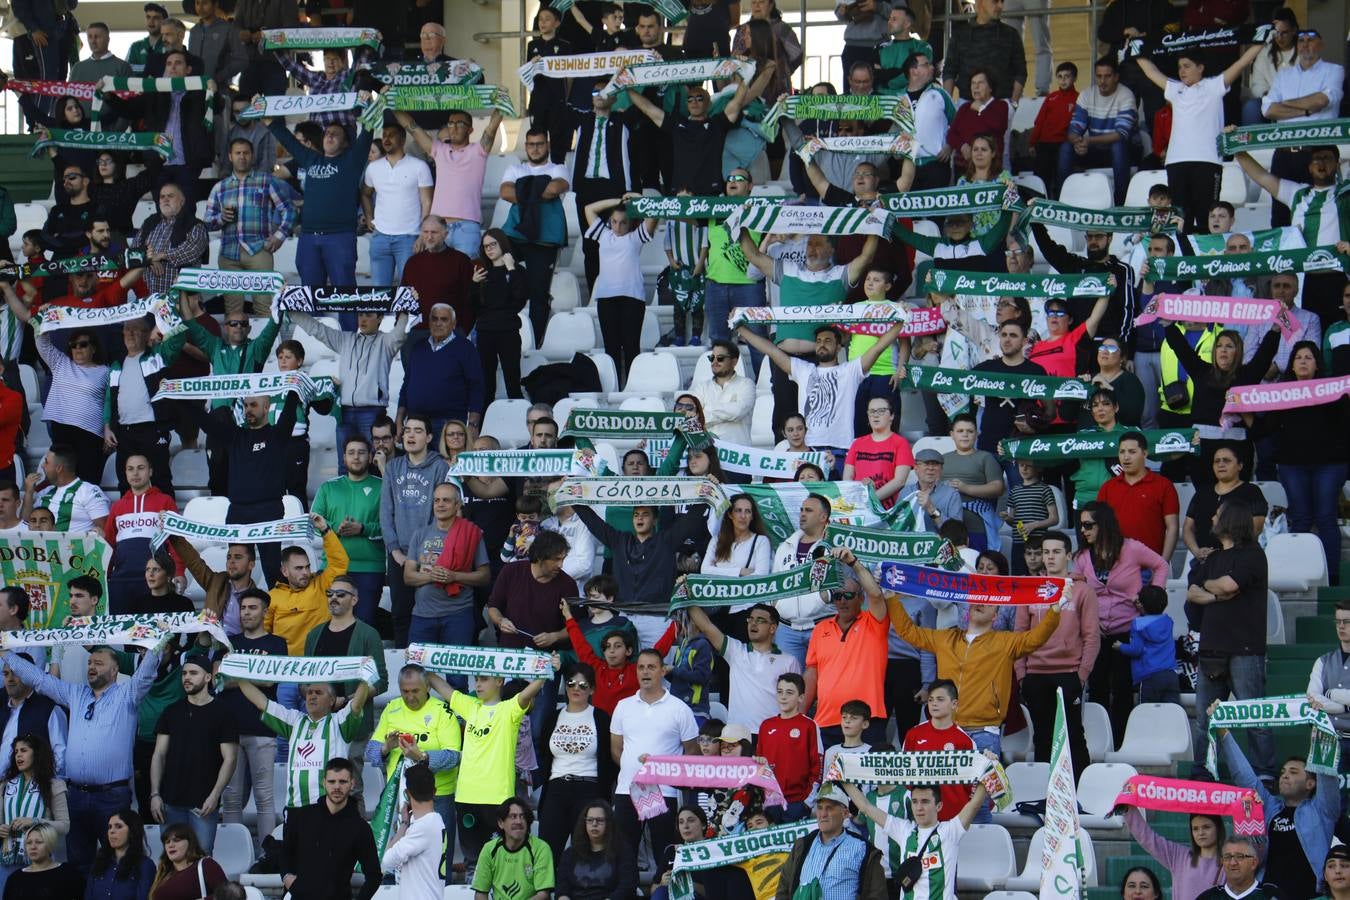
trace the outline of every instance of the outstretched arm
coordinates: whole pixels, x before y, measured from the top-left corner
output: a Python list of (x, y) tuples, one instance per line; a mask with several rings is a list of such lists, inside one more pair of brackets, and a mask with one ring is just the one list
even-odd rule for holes
[(1141, 56), (1136, 58), (1136, 62), (1140, 69), (1152, 83), (1162, 90), (1166, 90), (1168, 79), (1149, 58)]
[(1085, 323), (1087, 336), (1095, 339), (1100, 324), (1106, 313), (1110, 302), (1110, 295), (1103, 295), (1097, 299)]
[(957, 816), (963, 827), (968, 829), (976, 816), (987, 800), (987, 792), (983, 782), (977, 782), (975, 786), (970, 799)]
[(663, 125), (665, 118), (665, 113), (637, 90), (629, 91), (629, 99), (633, 106), (643, 113), (659, 128)]
[(880, 356), (884, 352), (898, 339), (904, 327), (904, 323), (897, 322), (859, 358), (860, 364), (864, 372), (867, 372)]
[(857, 786), (848, 782), (840, 782), (845, 791), (861, 813), (871, 820), (879, 827), (884, 827), (888, 818), (888, 814), (870, 802)]
[(743, 326), (737, 329), (737, 336), (771, 359), (776, 366), (786, 374), (791, 375), (791, 357), (773, 342)]
[(858, 256), (848, 263), (847, 270), (850, 284), (855, 285), (860, 282), (865, 275), (875, 256), (879, 240), (878, 235), (868, 235)]
[(1265, 48), (1265, 44), (1251, 44), (1241, 56), (1222, 73), (1224, 86), (1231, 86), (1240, 79), (1244, 70), (1250, 66)]
[(410, 113), (398, 110), (394, 112), (395, 118), (406, 131), (413, 136), (414, 140), (427, 156), (431, 155), (434, 140), (427, 132), (415, 123)]
[(1247, 152), (1241, 152), (1234, 156), (1244, 173), (1255, 183), (1272, 196), (1276, 196), (1279, 191), (1280, 178), (1274, 175)]
[(588, 229), (597, 221), (604, 212), (623, 202), (623, 198), (614, 198), (594, 201), (583, 208), (583, 224)]
[(739, 241), (739, 245), (747, 260), (762, 272), (763, 272), (767, 280), (771, 278), (775, 267), (774, 260), (761, 250), (755, 242), (748, 229), (742, 229)]
[(721, 653), (725, 645), (726, 636), (711, 620), (702, 608), (696, 606), (692, 606), (687, 609), (692, 625), (703, 634), (715, 651)]

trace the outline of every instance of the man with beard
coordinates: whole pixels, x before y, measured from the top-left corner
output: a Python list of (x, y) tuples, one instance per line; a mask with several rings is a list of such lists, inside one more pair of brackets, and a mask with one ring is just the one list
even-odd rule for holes
[[(1128, 343), (1135, 318), (1141, 311), (1137, 280), (1127, 263), (1116, 258), (1110, 251), (1112, 237), (1110, 233), (1089, 231), (1085, 233), (1086, 255), (1075, 254), (1053, 239), (1043, 224), (1033, 223), (1032, 228), (1036, 243), (1040, 248), (1046, 262), (1061, 274), (1101, 273), (1115, 276), (1115, 283), (1107, 309), (1098, 327), (1097, 334), (1101, 337), (1114, 337)], [(1088, 319), (1095, 304), (1095, 298), (1071, 298), (1069, 302), (1074, 326)], [(1010, 241), (1009, 246), (1012, 253), (1023, 250), (1023, 243)]]
[(130, 613), (129, 603), (143, 592), (145, 566), (152, 553), (151, 539), (159, 529), (161, 512), (178, 512), (171, 487), (166, 493), (153, 483), (154, 473), (149, 457), (141, 451), (127, 454), (123, 469), (123, 478), (127, 484), (125, 494), (112, 504), (104, 526), (105, 536), (114, 549), (108, 572), (109, 614)]
[(93, 221), (96, 213), (102, 210), (90, 197), (89, 188), (91, 181), (89, 173), (77, 163), (69, 163), (62, 168), (60, 190), (56, 203), (49, 213), (41, 231), (41, 244), (44, 249), (53, 251), (58, 255), (69, 255), (78, 252)]
[(541, 344), (549, 317), (549, 291), (559, 249), (567, 244), (567, 229), (562, 197), (570, 188), (566, 167), (549, 159), (549, 134), (544, 128), (531, 128), (525, 135), (525, 159), (506, 170), (499, 188), (500, 198), (512, 204), (503, 229), (511, 239), (515, 254), (524, 264), (528, 288), (529, 314), (537, 347)]
[(323, 793), (316, 803), (293, 808), (286, 821), (281, 857), (282, 882), (293, 900), (322, 900), (351, 894), (350, 881), (355, 866), (359, 861), (366, 882), (356, 895), (361, 900), (370, 900), (379, 889), (382, 876), (379, 857), (372, 830), (362, 818), (355, 804), (349, 802), (354, 783), (355, 766), (348, 758), (336, 756), (329, 759), (323, 770)]
[(370, 472), (371, 450), (370, 442), (360, 435), (350, 435), (344, 443), (343, 454), (346, 472), (321, 485), (315, 497), (313, 511), (338, 524), (334, 528), (349, 557), (348, 578), (355, 584), (358, 596), (355, 606), (356, 617), (367, 624), (373, 624), (384, 583), (385, 561), (384, 543), (380, 535), (379, 513), (382, 481)]
[(212, 678), (210, 657), (205, 653), (188, 653), (183, 659), (180, 676), (185, 697), (166, 708), (159, 718), (150, 770), (151, 792), (150, 812), (154, 821), (163, 825), (184, 824), (192, 831), (207, 854), (213, 851), (220, 814), (220, 801), (233, 772), (239, 750), (239, 737), (234, 718), (223, 703), (216, 703), (209, 687)]

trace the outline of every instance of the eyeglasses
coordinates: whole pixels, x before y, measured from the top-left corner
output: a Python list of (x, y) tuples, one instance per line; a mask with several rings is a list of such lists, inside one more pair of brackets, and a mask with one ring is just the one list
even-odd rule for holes
[(92, 347), (92, 342), (88, 340), (78, 340), (70, 343), (69, 345), (71, 349), (86, 349)]
[(589, 683), (582, 679), (573, 679), (573, 680), (566, 682), (566, 687), (570, 689), (574, 688), (579, 689), (585, 689), (590, 687)]
[(1240, 861), (1250, 859), (1257, 859), (1256, 855), (1250, 854), (1226, 853), (1221, 856), (1221, 860), (1224, 862)]
[(696, 412), (698, 408), (694, 405), (685, 403), (675, 403), (672, 410), (679, 412)]
[(879, 408), (868, 408), (866, 412), (869, 415), (879, 415), (889, 413), (892, 411), (887, 407), (883, 407)]
[(708, 354), (707, 359), (710, 362), (725, 362), (734, 358), (729, 355), (722, 355)]
[(247, 327), (249, 323), (247, 320), (227, 320), (224, 324), (228, 327)]
[(1350, 619), (1336, 618), (1335, 623), (1336, 627), (1346, 626), (1350, 628)]
[(330, 589), (326, 591), (326, 598), (331, 599), (347, 596), (355, 596), (355, 593), (351, 591), (340, 589)]
[(726, 178), (726, 182), (747, 182), (750, 180), (746, 175), (733, 174)]
[(1322, 37), (1319, 32), (1315, 30), (1304, 30), (1297, 32), (1298, 39), (1314, 39)]
[(585, 825), (603, 825), (607, 824), (606, 818), (602, 817), (585, 817)]
[(710, 745), (716, 743), (717, 739), (714, 737), (701, 735), (697, 737), (697, 742), (701, 745)]
[(1080, 523), (1080, 529), (1087, 530), (1094, 529), (1097, 527), (1097, 523), (1092, 520), (1082, 520)]

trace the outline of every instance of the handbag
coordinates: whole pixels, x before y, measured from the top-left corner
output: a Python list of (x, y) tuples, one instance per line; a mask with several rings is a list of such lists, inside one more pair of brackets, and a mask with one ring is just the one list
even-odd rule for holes
[(1188, 381), (1179, 379), (1164, 385), (1162, 389), (1164, 403), (1174, 409), (1180, 409), (1186, 406), (1190, 401), (1190, 390)]
[(902, 892), (909, 892), (922, 876), (923, 872), (922, 860), (928, 846), (937, 831), (935, 826), (920, 848), (917, 855), (908, 857), (896, 868), (893, 879), (899, 887)]

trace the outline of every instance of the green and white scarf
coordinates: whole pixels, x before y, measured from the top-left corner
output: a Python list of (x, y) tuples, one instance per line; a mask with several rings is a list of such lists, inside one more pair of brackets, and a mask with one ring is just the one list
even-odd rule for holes
[(36, 157), (49, 148), (82, 149), (97, 151), (153, 151), (166, 161), (171, 158), (173, 151), (171, 138), (167, 134), (147, 132), (108, 132), (79, 129), (50, 129), (48, 137), (35, 143), (31, 156)]
[(393, 835), (397, 832), (400, 822), (399, 815), (406, 789), (405, 773), (408, 763), (407, 757), (400, 753), (394, 769), (387, 779), (371, 821), (371, 828), (374, 835), (378, 856), (382, 858)]
[(171, 535), (216, 543), (289, 543), (314, 542), (315, 535), (312, 522), (307, 515), (253, 523), (225, 524), (198, 522), (176, 513), (164, 512), (161, 516), (160, 530), (151, 538), (152, 547), (159, 548)]
[(553, 492), (552, 507), (570, 505), (601, 506), (682, 506), (700, 503), (707, 503), (719, 517), (730, 503), (719, 483), (704, 477), (685, 476), (679, 477), (569, 477)]
[(743, 577), (735, 576), (687, 575), (682, 583), (676, 586), (670, 602), (670, 612), (693, 606), (711, 608), (774, 602), (807, 593), (836, 588), (841, 584), (837, 569), (832, 560), (821, 558), (789, 569), (767, 575)]
[(687, 431), (697, 427), (697, 420), (682, 413), (581, 409), (572, 409), (559, 437), (584, 438), (591, 441), (635, 441), (649, 439), (669, 438), (677, 429)]
[[(803, 452), (768, 450), (719, 440), (716, 445), (719, 462), (724, 470), (760, 478), (792, 478), (802, 465), (812, 464), (824, 470), (826, 453), (822, 451), (809, 451)], [(668, 438), (647, 439), (644, 449), (654, 470), (663, 464), (673, 445), (673, 440)]]
[(931, 533), (907, 533), (833, 523), (826, 527), (825, 540), (830, 546), (847, 548), (859, 559), (870, 565), (888, 561), (904, 562), (942, 567), (956, 554), (949, 541)]
[(351, 91), (339, 93), (254, 96), (248, 106), (237, 114), (236, 118), (241, 121), (250, 121), (263, 118), (275, 118), (296, 115), (309, 115), (350, 110), (356, 107), (359, 101), (359, 92)]
[(959, 393), (968, 395), (1015, 399), (1054, 400), (1087, 400), (1087, 383), (1075, 378), (1058, 378), (1043, 375), (1013, 374), (971, 370), (957, 370), (913, 364), (904, 367), (904, 388), (933, 392)]
[(884, 209), (898, 216), (917, 218), (932, 218), (958, 213), (962, 214), (1021, 208), (1020, 196), (1014, 183), (981, 182), (947, 188), (938, 188), (902, 193), (880, 195), (878, 199)]
[(313, 379), (299, 371), (248, 373), (233, 375), (215, 375), (177, 379), (164, 379), (152, 401), (164, 399), (230, 399), (260, 396), (274, 396), (288, 392), (297, 393), (305, 404), (310, 403), (318, 393), (318, 388)]
[(818, 830), (815, 820), (803, 820), (769, 828), (689, 843), (674, 845), (675, 854), (669, 886), (671, 900), (695, 900), (695, 890), (691, 874), (734, 865), (771, 853), (789, 853), (796, 841)]
[(284, 276), (278, 272), (252, 271), (235, 271), (201, 268), (185, 268), (180, 271), (172, 286), (172, 290), (196, 293), (229, 293), (259, 295), (274, 295), (280, 291), (286, 282)]
[(797, 121), (806, 119), (871, 121), (890, 120), (899, 123), (910, 122), (912, 131), (913, 113), (907, 95), (886, 93), (869, 95), (830, 95), (796, 94), (783, 96), (770, 108), (761, 124), (761, 130), (769, 141), (777, 136), (778, 122), (785, 117)]
[(851, 235), (860, 234), (887, 237), (895, 224), (889, 212), (856, 207), (796, 206), (752, 202), (743, 205), (726, 219), (725, 225), (732, 240), (738, 240), (743, 229), (764, 233), (839, 235)]
[(1141, 233), (1162, 234), (1176, 232), (1171, 208), (1156, 209), (1149, 207), (1117, 207), (1105, 209), (1089, 209), (1038, 198), (1026, 206), (1026, 221), (1065, 228), (1069, 230), (1114, 233)]
[[(1247, 236), (1255, 253), (1263, 253), (1291, 248), (1301, 248), (1306, 246), (1300, 231), (1292, 226), (1279, 227), (1242, 232), (1232, 232)], [(1231, 234), (1195, 234), (1187, 236), (1196, 256), (1217, 255), (1226, 253), (1226, 247)]]
[(1217, 256), (1174, 256), (1149, 258), (1145, 262), (1144, 277), (1149, 280), (1196, 280), (1214, 278), (1239, 278), (1261, 275), (1310, 272), (1345, 271), (1350, 260), (1339, 254), (1334, 246), (1292, 249), (1260, 253), (1228, 254)]
[(178, 613), (68, 617), (61, 627), (0, 632), (0, 650), (75, 644), (87, 646), (96, 645), (156, 647), (166, 634), (187, 634), (208, 633), (217, 642), (228, 648), (231, 644), (218, 617), (206, 610), (199, 613)]
[(586, 177), (593, 180), (609, 180), (611, 176), (608, 155), (608, 129), (609, 115), (597, 115), (588, 149), (587, 161), (583, 171)]
[(647, 87), (669, 84), (699, 83), (711, 80), (729, 80), (738, 73), (747, 84), (754, 76), (755, 67), (752, 61), (734, 58), (710, 58), (702, 59), (648, 62), (625, 67), (617, 72), (610, 81), (601, 91), (601, 96), (610, 97), (623, 90), (634, 89), (641, 90)]
[(816, 493), (826, 498), (831, 504), (831, 522), (851, 525), (893, 527), (898, 531), (914, 531), (912, 524), (897, 526), (900, 505), (891, 510), (883, 509), (876, 498), (875, 489), (870, 481), (831, 481), (810, 483), (786, 482), (767, 484), (734, 484), (725, 486), (731, 497), (743, 494), (754, 498), (766, 528), (775, 545), (784, 541), (797, 529), (801, 505), (809, 494)]
[(905, 304), (898, 302), (870, 302), (866, 303), (794, 307), (737, 307), (732, 310), (728, 320), (728, 327), (733, 330), (743, 323), (762, 324), (810, 324), (817, 323), (842, 325), (883, 323), (889, 325), (908, 323), (911, 315)]
[(115, 272), (120, 270), (145, 266), (145, 256), (143, 251), (130, 249), (114, 255), (96, 254), (83, 256), (60, 258), (37, 264), (26, 263), (18, 264), (11, 261), (0, 261), (0, 272), (12, 273), (22, 279), (55, 275), (65, 275), (88, 272)]
[[(688, 11), (679, 0), (652, 0), (647, 4), (653, 8), (672, 25), (677, 25), (687, 17)], [(574, 0), (553, 0), (548, 5), (560, 13), (565, 12), (573, 6)]]
[(427, 670), (443, 673), (530, 680), (553, 677), (551, 654), (533, 650), (414, 643), (407, 648), (406, 663), (420, 665)]
[(171, 77), (125, 77), (107, 75), (100, 81), (90, 105), (90, 117), (95, 132), (99, 129), (104, 94), (116, 92), (151, 93), (163, 93), (205, 91), (205, 124), (209, 131), (213, 126), (213, 98), (215, 93), (208, 85), (208, 79), (203, 76)]
[(933, 267), (929, 271), (923, 286), (924, 292), (945, 295), (966, 294), (984, 296), (1007, 296), (1034, 299), (1064, 299), (1080, 297), (1096, 297), (1110, 295), (1116, 287), (1115, 275), (1109, 273), (1068, 275), (1062, 274), (1019, 274), (1003, 273), (991, 274)]
[(167, 295), (153, 294), (118, 306), (101, 308), (83, 308), (49, 305), (31, 319), (36, 334), (74, 328), (92, 328), (154, 316), (161, 333), (167, 336), (182, 322), (175, 307)]
[(448, 474), (458, 477), (526, 477), (601, 474), (597, 467), (603, 467), (596, 457), (579, 450), (557, 449), (553, 450), (523, 449), (519, 450), (471, 451), (459, 453)]
[(371, 71), (375, 78), (383, 84), (421, 86), (471, 84), (482, 80), (483, 70), (480, 65), (470, 59), (457, 59), (446, 61), (403, 63), (398, 62), (388, 63), (382, 71)]
[(1225, 156), (1260, 148), (1303, 148), (1318, 145), (1350, 144), (1350, 118), (1340, 118), (1238, 127), (1230, 132), (1221, 133), (1217, 138), (1219, 153)]
[(858, 754), (842, 753), (837, 755), (824, 775), (824, 781), (842, 781), (856, 784), (879, 785), (914, 785), (925, 784), (948, 785), (967, 785), (979, 782), (994, 763), (977, 750), (947, 750), (941, 751), (892, 752)]
[(293, 657), (231, 653), (222, 658), (219, 668), (219, 676), (240, 681), (298, 684), (318, 682), (332, 683), (350, 681), (363, 681), (373, 685), (379, 678), (378, 666), (371, 657), (349, 656)]
[(266, 29), (262, 31), (263, 49), (279, 51), (296, 50), (316, 50), (364, 47), (378, 50), (382, 41), (381, 33), (375, 29), (365, 28), (320, 27), (316, 28), (284, 28)]
[(386, 110), (411, 111), (457, 111), (472, 112), (489, 109), (499, 111), (506, 117), (514, 117), (516, 113), (509, 94), (505, 89), (494, 85), (476, 84), (458, 84), (454, 85), (423, 85), (391, 86), (386, 92), (375, 94), (357, 119), (366, 130), (378, 130)]
[(660, 60), (656, 52), (648, 49), (634, 49), (552, 56), (541, 56), (526, 63), (518, 69), (518, 75), (527, 89), (533, 90), (535, 77), (564, 78), (584, 78), (591, 84), (599, 75), (611, 75), (626, 67)]
[(797, 155), (804, 163), (810, 163), (819, 152), (824, 151), (842, 154), (867, 155), (891, 155), (913, 158), (915, 137), (912, 132), (897, 132), (872, 135), (821, 137), (811, 137), (795, 150)]
[[(1111, 432), (1089, 431), (1063, 435), (1048, 435), (1002, 440), (999, 444), (999, 455), (1006, 459), (1025, 460), (1034, 462), (1092, 458), (1116, 459), (1120, 435), (1127, 433), (1126, 429), (1118, 428)], [(1199, 448), (1191, 442), (1196, 429), (1194, 428), (1142, 431), (1148, 441), (1148, 454), (1153, 458), (1163, 455), (1197, 453)]]
[(1306, 696), (1291, 695), (1244, 700), (1226, 701), (1218, 705), (1208, 719), (1208, 737), (1207, 766), (1211, 772), (1217, 771), (1217, 731), (1223, 729), (1269, 727), (1311, 726), (1310, 743), (1306, 759), (1306, 769), (1318, 774), (1338, 775), (1340, 760), (1340, 743), (1333, 724), (1328, 714), (1311, 706)]
[(725, 219), (748, 203), (767, 204), (771, 205), (784, 203), (787, 198), (761, 197), (698, 196), (670, 196), (650, 197), (642, 196), (628, 200), (624, 206), (629, 217), (667, 219)]

